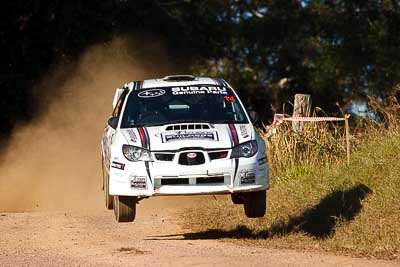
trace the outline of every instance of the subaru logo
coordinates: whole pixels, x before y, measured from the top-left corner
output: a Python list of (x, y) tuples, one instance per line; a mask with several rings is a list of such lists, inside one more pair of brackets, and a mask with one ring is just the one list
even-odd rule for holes
[(165, 94), (165, 90), (159, 89), (148, 89), (150, 90), (143, 91), (139, 93), (138, 92), (138, 97), (145, 98), (157, 97)]
[(193, 159), (197, 157), (197, 154), (195, 153), (188, 153), (187, 156), (188, 158)]

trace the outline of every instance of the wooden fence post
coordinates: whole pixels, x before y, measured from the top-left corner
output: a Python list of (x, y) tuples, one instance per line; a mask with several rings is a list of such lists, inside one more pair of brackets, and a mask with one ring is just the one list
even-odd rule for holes
[[(295, 97), (293, 112), (293, 117), (309, 117), (311, 113), (311, 95), (307, 94), (296, 94)], [(292, 123), (293, 131), (296, 132), (301, 132), (303, 127), (303, 122), (293, 121)]]
[(349, 120), (350, 116), (346, 114), (345, 117), (345, 125), (346, 141), (346, 148), (347, 160), (347, 164), (350, 164), (350, 133)]

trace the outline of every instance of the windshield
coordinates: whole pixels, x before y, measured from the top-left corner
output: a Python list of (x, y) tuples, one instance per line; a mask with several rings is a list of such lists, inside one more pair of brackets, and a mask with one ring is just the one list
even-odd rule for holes
[(127, 128), (154, 125), (161, 125), (173, 123), (188, 122), (206, 122), (218, 124), (219, 123), (246, 123), (248, 122), (242, 108), (231, 89), (222, 86), (208, 85), (200, 85), (196, 86), (166, 87), (134, 91), (128, 97), (121, 124), (121, 128)]

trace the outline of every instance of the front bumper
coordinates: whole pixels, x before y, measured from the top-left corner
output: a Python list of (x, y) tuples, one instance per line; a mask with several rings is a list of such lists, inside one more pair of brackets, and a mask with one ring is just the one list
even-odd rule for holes
[(109, 195), (119, 195), (145, 197), (164, 195), (191, 195), (214, 194), (228, 194), (236, 192), (248, 192), (265, 190), (269, 188), (269, 173), (268, 164), (264, 161), (259, 161), (256, 156), (251, 158), (229, 159), (222, 159), (210, 161), (202, 165), (188, 166), (179, 165), (172, 162), (130, 162), (125, 160), (117, 162), (124, 164), (124, 170), (112, 167), (110, 168)]

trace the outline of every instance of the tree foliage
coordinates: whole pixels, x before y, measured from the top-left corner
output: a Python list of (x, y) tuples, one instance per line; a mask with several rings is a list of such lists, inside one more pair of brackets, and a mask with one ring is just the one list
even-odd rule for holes
[[(390, 93), (393, 86), (399, 83), (400, 73), (400, 54), (396, 52), (400, 46), (400, 17), (398, 1), (373, 0), (363, 1), (350, 0), (346, 1), (333, 0), (329, 1), (316, 0), (302, 1), (289, 0), (285, 1), (276, 0), (258, 1), (175, 1), (175, 5), (169, 12), (185, 23), (184, 27), (192, 30), (190, 36), (202, 35), (205, 47), (210, 47), (207, 57), (208, 61), (195, 67), (204, 73), (221, 74), (236, 85), (259, 99), (266, 99), (260, 103), (271, 102), (275, 107), (293, 96), (295, 92), (311, 93), (315, 103), (330, 112), (337, 111), (336, 102), (349, 105), (353, 99), (363, 99), (368, 94), (384, 96)], [(262, 114), (268, 114), (269, 105), (258, 106)]]
[(178, 54), (191, 59), (190, 67), (195, 74), (222, 76), (238, 89), (241, 95), (248, 99), (265, 121), (271, 116), (271, 105), (279, 110), (283, 102), (292, 99), (294, 92), (311, 93), (315, 104), (330, 112), (337, 111), (336, 102), (349, 105), (353, 99), (363, 99), (366, 95), (385, 96), (400, 81), (400, 3), (396, 0), (248, 0), (239, 1), (235, 0), (161, 0), (141, 1), (117, 0), (87, 1), (78, 0), (64, 1), (34, 0), (27, 1), (18, 0), (3, 2), (1, 11), (0, 36), (1, 49), (0, 82), (2, 96), (0, 102), (0, 121), (7, 130), (18, 120), (29, 117), (35, 109), (31, 102), (30, 89), (36, 80), (42, 76), (55, 61), (72, 58), (90, 44), (108, 40), (115, 34), (150, 33), (162, 36)]

